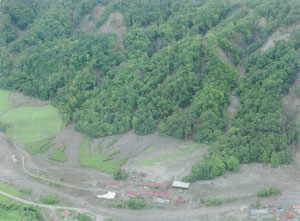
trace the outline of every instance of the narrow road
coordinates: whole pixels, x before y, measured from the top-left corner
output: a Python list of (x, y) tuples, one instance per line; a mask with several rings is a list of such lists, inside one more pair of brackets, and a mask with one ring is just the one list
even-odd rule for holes
[(37, 203), (20, 198), (9, 194), (0, 190), (0, 194), (7, 197), (19, 202), (37, 207), (46, 208), (52, 210), (60, 209), (67, 210), (74, 210), (78, 212), (79, 213), (83, 213), (88, 214), (94, 217), (98, 221), (99, 219), (99, 221), (103, 220), (103, 217), (99, 215), (94, 214), (94, 213), (87, 209), (71, 207), (61, 206), (52, 205), (48, 205)]
[(39, 179), (43, 181), (51, 183), (56, 184), (67, 187), (80, 190), (96, 192), (103, 191), (107, 191), (109, 190), (99, 188), (95, 189), (96, 188), (85, 188), (76, 186), (69, 184), (64, 183), (62, 182), (56, 181), (40, 176), (34, 174), (29, 171), (26, 167), (25, 162), (25, 158), (22, 152), (24, 150), (20, 149), (22, 148), (16, 147), (21, 154), (22, 163), (22, 167), (25, 173), (34, 178)]

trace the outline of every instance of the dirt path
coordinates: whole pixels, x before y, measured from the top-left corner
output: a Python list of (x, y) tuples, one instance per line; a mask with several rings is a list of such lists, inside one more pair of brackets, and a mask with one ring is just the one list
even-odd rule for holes
[(99, 215), (94, 214), (94, 213), (87, 209), (71, 207), (62, 206), (48, 205), (37, 203), (30, 201), (17, 197), (14, 196), (0, 190), (0, 194), (4, 196), (8, 197), (14, 200), (19, 202), (37, 207), (45, 208), (49, 209), (53, 211), (54, 210), (60, 209), (65, 210), (74, 210), (79, 213), (83, 213), (91, 215), (98, 221), (103, 220), (103, 217)]
[(98, 188), (86, 188), (80, 187), (65, 183), (57, 181), (50, 179), (37, 175), (34, 174), (29, 171), (26, 167), (25, 162), (25, 158), (23, 154), (22, 155), (23, 150), (19, 149), (19, 150), (21, 154), (22, 163), (22, 167), (25, 173), (31, 177), (47, 182), (54, 184), (60, 185), (66, 187), (68, 187), (74, 189), (88, 191), (96, 192), (103, 191), (109, 191), (104, 189)]

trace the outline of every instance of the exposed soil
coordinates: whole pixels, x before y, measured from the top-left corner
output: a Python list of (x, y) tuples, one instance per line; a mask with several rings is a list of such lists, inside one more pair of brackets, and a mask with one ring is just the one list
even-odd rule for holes
[(98, 31), (98, 32), (103, 33), (116, 33), (120, 41), (122, 38), (123, 33), (126, 31), (126, 28), (123, 23), (123, 14), (119, 12), (111, 12), (106, 22), (102, 25)]
[(257, 20), (257, 23), (259, 27), (264, 28), (266, 27), (267, 23), (266, 18), (265, 17), (261, 17), (261, 18)]
[(126, 28), (123, 22), (123, 14), (117, 11), (110, 13), (110, 14), (107, 20), (98, 30), (98, 32), (103, 33), (113, 33), (117, 34), (117, 44), (120, 49), (120, 50), (124, 51), (125, 49), (122, 41), (123, 37), (124, 32), (125, 34)]
[(80, 23), (80, 30), (84, 32), (91, 32), (96, 31), (95, 22), (95, 20), (101, 16), (106, 8), (108, 7), (100, 4), (93, 8), (92, 12), (88, 14), (83, 17)]
[(229, 64), (234, 65), (233, 58), (229, 55), (224, 52), (223, 49), (221, 49), (218, 45), (217, 47), (218, 53), (220, 57), (224, 62)]
[(261, 48), (260, 50), (263, 51), (265, 51), (274, 46), (275, 42), (281, 40), (287, 40), (294, 29), (300, 27), (300, 21), (297, 22), (289, 26), (285, 27), (281, 27), (276, 30), (267, 40)]

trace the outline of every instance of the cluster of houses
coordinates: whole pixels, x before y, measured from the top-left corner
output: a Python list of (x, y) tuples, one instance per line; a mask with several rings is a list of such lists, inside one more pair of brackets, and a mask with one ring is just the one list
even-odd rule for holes
[[(184, 191), (186, 192), (189, 189), (190, 183), (178, 181), (174, 181), (171, 186), (172, 188), (170, 191), (169, 185), (164, 183), (159, 183), (147, 181), (142, 183), (142, 187), (138, 190), (129, 189), (122, 191), (123, 183), (117, 184), (111, 184), (107, 185), (107, 188), (115, 191), (110, 191), (103, 194), (97, 195), (98, 198), (107, 199), (114, 199), (117, 197), (122, 200), (128, 198), (136, 197), (138, 196), (149, 201), (151, 201), (156, 204), (165, 205), (169, 205), (171, 200), (174, 199), (176, 204), (181, 204), (185, 203), (187, 199), (181, 196)], [(143, 181), (135, 176), (135, 185), (137, 181)], [(173, 194), (175, 190), (179, 190), (177, 194)], [(136, 188), (136, 185), (133, 186)]]
[(254, 209), (250, 210), (250, 218), (254, 218), (255, 220), (258, 216), (262, 219), (279, 220), (300, 221), (300, 205), (295, 205), (291, 208), (285, 208), (279, 207), (273, 208), (275, 207), (269, 207), (262, 209)]

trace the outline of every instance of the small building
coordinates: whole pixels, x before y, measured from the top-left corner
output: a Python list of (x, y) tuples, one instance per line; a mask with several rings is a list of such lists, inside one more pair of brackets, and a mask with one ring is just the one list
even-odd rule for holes
[(172, 194), (170, 193), (160, 191), (156, 190), (146, 189), (141, 189), (140, 192), (141, 195), (148, 195), (156, 197), (165, 198), (169, 199), (172, 198)]
[(154, 203), (163, 204), (164, 205), (168, 205), (170, 201), (169, 199), (161, 198), (156, 198), (156, 196), (153, 200)]
[(285, 217), (288, 219), (289, 218), (295, 218), (294, 214), (288, 211), (285, 213)]
[(300, 205), (294, 205), (293, 207), (294, 211), (298, 213), (299, 215), (300, 213)]
[(131, 197), (135, 197), (138, 196), (139, 193), (135, 191), (127, 190), (126, 192), (127, 196)]
[(64, 210), (62, 211), (62, 215), (65, 219), (66, 218), (70, 215), (70, 211), (68, 210)]
[(147, 187), (151, 187), (158, 188), (167, 189), (168, 187), (168, 185), (166, 184), (156, 183), (152, 182), (148, 182), (145, 184)]
[(254, 210), (250, 210), (250, 214), (253, 215), (268, 214), (269, 214), (268, 209), (256, 209)]
[(172, 187), (180, 188), (184, 189), (188, 189), (190, 184), (190, 183), (178, 181), (174, 181), (172, 185)]
[(248, 206), (241, 206), (239, 210), (242, 212), (248, 209)]
[(186, 202), (182, 199), (182, 198), (178, 198), (176, 201), (177, 204), (182, 204)]
[(281, 207), (276, 207), (276, 211), (281, 212), (283, 212), (283, 208)]
[(109, 199), (114, 199), (116, 197), (116, 193), (114, 192), (108, 192), (108, 193), (101, 195), (97, 195), (98, 198)]
[(118, 184), (112, 183), (107, 185), (107, 188), (120, 190), (121, 188), (122, 186), (123, 188), (123, 182), (121, 182)]

